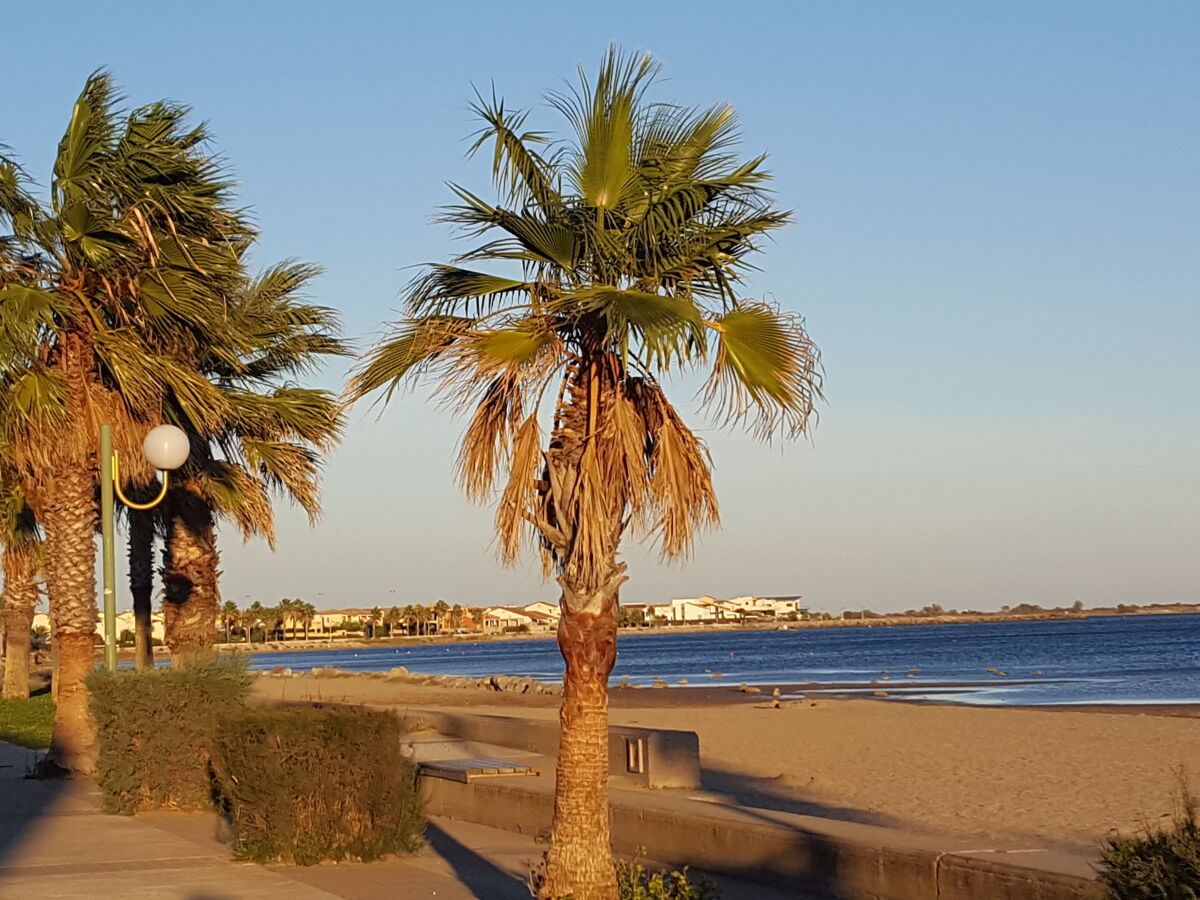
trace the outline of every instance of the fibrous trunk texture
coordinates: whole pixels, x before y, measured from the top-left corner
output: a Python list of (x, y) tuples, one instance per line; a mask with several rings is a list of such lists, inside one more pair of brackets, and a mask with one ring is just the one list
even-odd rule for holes
[(32, 621), (39, 596), (30, 553), (19, 548), (6, 547), (3, 554), (4, 584), (2, 607), (4, 641), (4, 677), (2, 695), (4, 699), (27, 699), (29, 695), (29, 667), (31, 651)]
[(137, 670), (154, 666), (152, 630), (153, 558), (153, 545), (154, 533), (153, 512), (129, 509), (130, 527), (128, 554), (129, 568), (129, 581), (132, 598), (135, 623), (135, 650), (134, 663)]
[(560, 713), (561, 735), (556, 771), (555, 801), (550, 848), (546, 857), (546, 877), (541, 894), (544, 899), (570, 896), (576, 900), (616, 900), (618, 895), (611, 849), (610, 818), (608, 795), (608, 678), (616, 659), (616, 619), (610, 612), (595, 616), (589, 613), (571, 614), (564, 601), (557, 640), (565, 661), (564, 692)]
[(91, 469), (74, 463), (56, 466), (53, 475), (54, 488), (48, 499), (44, 521), (48, 548), (53, 560), (47, 571), (52, 615), (52, 639), (57, 654), (56, 689), (56, 713), (48, 762), (66, 771), (92, 772), (95, 764), (95, 734), (88, 708), (88, 693), (83, 681), (93, 667), (97, 616), (95, 570), (95, 544), (96, 508)]
[(216, 638), (216, 622), (220, 601), (218, 586), (218, 556), (214, 518), (211, 508), (194, 481), (187, 481), (169, 491), (165, 513), (167, 517), (167, 544), (163, 552), (164, 616), (165, 641), (171, 652), (173, 666), (185, 666), (210, 657)]

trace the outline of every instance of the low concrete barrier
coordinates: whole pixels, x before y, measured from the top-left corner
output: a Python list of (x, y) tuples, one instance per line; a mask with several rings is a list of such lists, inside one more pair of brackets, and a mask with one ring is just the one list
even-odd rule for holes
[[(624, 776), (634, 783), (653, 788), (697, 789), (700, 785), (699, 741), (695, 732), (610, 725), (609, 734), (610, 774)], [(525, 750), (547, 756), (557, 756), (560, 732), (558, 721), (503, 716), (464, 714), (414, 708), (402, 711), (407, 717), (424, 721), (441, 734), (459, 739)]]
[[(638, 855), (674, 866), (687, 866), (787, 888), (805, 896), (845, 900), (1098, 900), (1102, 895), (1095, 881), (1070, 871), (1078, 861), (1054, 867), (1055, 858), (1046, 856), (1047, 869), (941, 850), (922, 837), (878, 827), (761, 810), (721, 806), (671, 795), (622, 796), (615, 791), (611, 804), (613, 847), (619, 854)], [(423, 778), (422, 791), (427, 813), (529, 834), (542, 834), (549, 830), (553, 807), (553, 780), (542, 778), (513, 783), (479, 782), (471, 785)], [(661, 806), (655, 805), (655, 798), (674, 801)]]

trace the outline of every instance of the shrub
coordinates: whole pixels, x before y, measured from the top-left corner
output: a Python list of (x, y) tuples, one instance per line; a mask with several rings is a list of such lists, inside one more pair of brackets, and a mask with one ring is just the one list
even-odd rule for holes
[(282, 860), (307, 865), (326, 859), (356, 858), (367, 861), (396, 852), (413, 852), (421, 847), (423, 825), (416, 788), (415, 767), (401, 755), (402, 722), (390, 713), (364, 710), (298, 707), (249, 709), (223, 720), (217, 734), (214, 768), (222, 801), (236, 833), (234, 852), (237, 858), (264, 861)]
[(1147, 826), (1141, 835), (1130, 837), (1110, 836), (1102, 849), (1102, 859), (1099, 879), (1113, 900), (1200, 900), (1200, 804), (1185, 785), (1181, 788), (1176, 816), (1171, 827), (1164, 829)]
[(618, 862), (617, 867), (620, 900), (718, 900), (720, 893), (716, 885), (703, 875), (690, 876), (688, 870), (649, 872), (638, 858), (630, 862)]
[(219, 718), (244, 707), (251, 681), (244, 661), (225, 658), (183, 669), (156, 668), (143, 670), (96, 671), (88, 677), (92, 715), (98, 728), (97, 781), (103, 792), (104, 811), (129, 814), (138, 810), (161, 807), (200, 808), (212, 805), (211, 754)]
[[(720, 890), (711, 880), (702, 875), (690, 875), (686, 866), (683, 870), (650, 872), (644, 866), (639, 856), (630, 862), (617, 861), (616, 870), (620, 900), (720, 900)], [(544, 860), (528, 875), (527, 884), (532, 895), (537, 896), (544, 882), (545, 864)], [(639, 854), (644, 852), (644, 848), (639, 848)]]

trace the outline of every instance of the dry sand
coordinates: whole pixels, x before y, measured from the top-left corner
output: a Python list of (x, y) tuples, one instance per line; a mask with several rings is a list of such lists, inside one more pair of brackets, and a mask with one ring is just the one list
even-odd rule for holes
[[(768, 689), (761, 695), (745, 695), (734, 686), (613, 691), (613, 723), (697, 731), (699, 735), (705, 787), (755, 805), (866, 822), (958, 834), (980, 840), (1066, 846), (1093, 845), (1110, 829), (1129, 831), (1170, 816), (1179, 767), (1189, 764), (1192, 788), (1200, 791), (1200, 708), (1082, 711), (980, 708), (906, 703), (893, 700), (844, 700), (816, 697), (771, 708)], [(256, 692), (263, 697), (439, 707), (467, 707), (478, 713), (555, 717), (558, 698), (417, 686), (364, 676), (338, 678), (260, 679)]]

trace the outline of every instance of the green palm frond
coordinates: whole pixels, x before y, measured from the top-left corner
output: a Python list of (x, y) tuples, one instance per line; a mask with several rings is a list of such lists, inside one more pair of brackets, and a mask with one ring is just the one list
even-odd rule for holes
[(407, 305), (414, 315), (470, 313), (480, 315), (493, 308), (497, 302), (527, 297), (531, 285), (522, 280), (510, 279), (448, 265), (430, 264), (424, 273), (416, 278), (407, 293)]
[(718, 318), (712, 325), (719, 335), (717, 354), (704, 398), (726, 425), (753, 419), (755, 433), (767, 437), (781, 430), (791, 437), (803, 432), (821, 394), (820, 354), (803, 329), (803, 322), (796, 317), (783, 314), (764, 304), (744, 304)]
[(307, 513), (311, 522), (315, 522), (321, 514), (317, 487), (320, 463), (320, 457), (313, 451), (298, 444), (281, 441), (257, 440), (246, 439), (241, 442), (242, 449), (248, 468), (262, 478), (266, 485), (285, 494), (299, 504)]
[(476, 100), (469, 108), (485, 124), (474, 136), (468, 155), (473, 155), (491, 141), (494, 145), (492, 159), (492, 179), (512, 203), (522, 207), (530, 200), (545, 209), (561, 205), (561, 201), (553, 185), (554, 162), (545, 160), (530, 145), (548, 143), (548, 138), (541, 133), (529, 131), (522, 132), (527, 113), (523, 111), (506, 112), (503, 101), (497, 99), (494, 92), (489, 102), (476, 91)]
[(284, 385), (265, 393), (240, 389), (226, 389), (223, 394), (230, 406), (229, 424), (234, 432), (248, 438), (263, 440), (275, 438), (304, 442), (325, 449), (331, 447), (340, 436), (344, 421), (344, 413), (335, 396), (328, 391)]
[(623, 290), (607, 285), (596, 285), (566, 294), (547, 305), (549, 311), (579, 316), (598, 315), (603, 319), (606, 329), (605, 338), (614, 344), (623, 360), (633, 353), (644, 366), (669, 370), (672, 366), (704, 356), (706, 331), (698, 308), (689, 299), (635, 290)]
[(582, 251), (580, 234), (565, 221), (549, 218), (534, 212), (515, 213), (492, 205), (463, 188), (450, 184), (450, 189), (465, 203), (445, 208), (439, 220), (461, 227), (467, 235), (478, 235), (497, 227), (506, 232), (533, 262), (570, 269), (576, 265)]
[(650, 54), (625, 56), (613, 45), (603, 59), (594, 86), (581, 67), (579, 85), (566, 92), (551, 93), (549, 102), (570, 121), (576, 135), (577, 151), (568, 153), (565, 174), (574, 189), (590, 207), (605, 211), (617, 207), (631, 185), (635, 168), (634, 151), (637, 110), (643, 94), (662, 67)]
[(104, 182), (106, 165), (111, 157), (112, 143), (117, 131), (115, 105), (119, 100), (111, 77), (107, 72), (99, 71), (89, 77), (81, 94), (75, 103), (69, 123), (59, 146), (51, 186), (54, 209), (58, 212), (94, 193)]
[(353, 374), (346, 390), (349, 399), (353, 401), (381, 389), (386, 389), (382, 402), (388, 402), (405, 377), (415, 370), (422, 371), (450, 348), (458, 338), (468, 332), (475, 320), (466, 317), (438, 315), (416, 320), (401, 321), (389, 336), (375, 346), (367, 355), (362, 364)]
[(275, 549), (275, 531), (273, 511), (266, 487), (262, 480), (252, 475), (242, 466), (215, 459), (200, 473), (195, 476), (202, 495), (211, 507), (238, 528), (245, 541), (256, 535), (264, 537), (271, 548)]

